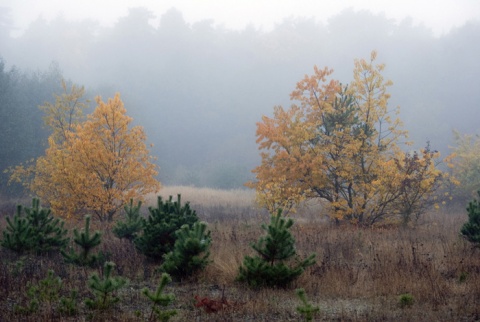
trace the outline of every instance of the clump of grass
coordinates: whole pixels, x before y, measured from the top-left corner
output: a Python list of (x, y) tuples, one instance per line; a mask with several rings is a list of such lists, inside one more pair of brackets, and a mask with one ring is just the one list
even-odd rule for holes
[(413, 305), (414, 301), (414, 296), (409, 293), (404, 293), (406, 294), (401, 294), (399, 297), (399, 304), (402, 309), (405, 308), (410, 307)]
[(465, 272), (461, 272), (458, 278), (459, 283), (463, 283), (466, 282), (468, 275), (469, 274)]

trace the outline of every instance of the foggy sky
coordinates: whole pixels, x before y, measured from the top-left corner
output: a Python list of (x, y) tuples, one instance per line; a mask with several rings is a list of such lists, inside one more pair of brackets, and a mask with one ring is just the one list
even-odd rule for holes
[[(116, 18), (110, 26), (93, 19), (69, 21), (67, 12), (62, 16), (54, 15), (36, 19), (20, 34), (14, 35), (19, 23), (13, 15), (16, 11), (0, 10), (0, 55), (7, 65), (27, 70), (47, 70), (53, 61), (57, 63), (65, 78), (79, 85), (84, 85), (91, 96), (100, 94), (105, 100), (119, 92), (129, 115), (133, 117), (135, 123), (144, 127), (154, 155), (158, 157), (161, 181), (168, 184), (210, 185), (223, 188), (237, 186), (252, 178), (250, 170), (260, 163), (254, 133), (262, 115), (272, 115), (274, 105), (290, 106), (289, 95), (305, 74), (312, 74), (314, 65), (335, 69), (333, 77), (345, 84), (351, 81), (354, 58), (368, 58), (372, 50), (378, 50), (378, 62), (386, 64), (384, 77), (392, 80), (390, 107), (400, 106), (400, 117), (415, 144), (412, 148), (420, 148), (430, 141), (432, 148), (447, 154), (452, 143), (452, 129), (471, 134), (478, 131), (480, 56), (480, 26), (478, 20), (465, 22), (475, 11), (474, 1), (465, 1), (465, 9), (470, 14), (460, 15), (463, 20), (456, 20), (456, 13), (463, 10), (448, 8), (452, 1), (438, 2), (430, 14), (440, 19), (443, 10), (450, 10), (452, 19), (445, 22), (445, 27), (460, 24), (439, 35), (427, 23), (419, 24), (414, 19), (392, 20), (388, 13), (378, 13), (378, 9), (370, 11), (347, 9), (330, 16), (326, 22), (318, 18), (306, 16), (285, 18), (269, 29), (251, 25), (238, 29), (230, 29), (214, 20), (196, 20), (189, 17), (189, 9), (169, 9), (159, 15), (153, 11), (151, 6), (130, 9)], [(97, 15), (105, 9), (103, 1), (98, 3)], [(423, 8), (423, 1), (417, 2), (418, 9)], [(178, 1), (186, 6), (190, 1)], [(31, 3), (33, 12), (39, 9)], [(90, 1), (83, 2), (88, 9)]]
[(270, 31), (278, 24), (288, 17), (314, 18), (317, 22), (327, 23), (329, 19), (346, 9), (351, 8), (357, 11), (366, 10), (375, 14), (383, 13), (388, 19), (393, 19), (398, 23), (406, 19), (411, 19), (414, 25), (423, 25), (432, 30), (434, 34), (438, 36), (450, 31), (452, 27), (458, 27), (470, 20), (478, 20), (480, 16), (480, 2), (476, 0), (438, 0), (433, 3), (429, 0), (327, 0), (318, 1), (304, 0), (259, 0), (251, 1), (217, 0), (104, 0), (100, 1), (92, 0), (73, 1), (55, 0), (1, 0), (0, 7), (10, 8), (14, 30), (12, 35), (21, 35), (29, 24), (40, 16), (49, 22), (60, 16), (71, 21), (78, 21), (88, 19), (96, 21), (103, 27), (112, 27), (120, 17), (127, 15), (129, 8), (138, 7), (148, 8), (153, 14), (150, 20), (151, 25), (157, 25), (160, 18), (165, 12), (174, 7), (182, 12), (186, 22), (191, 23), (212, 19), (216, 25), (220, 25), (230, 29), (241, 30), (250, 24), (264, 31)]

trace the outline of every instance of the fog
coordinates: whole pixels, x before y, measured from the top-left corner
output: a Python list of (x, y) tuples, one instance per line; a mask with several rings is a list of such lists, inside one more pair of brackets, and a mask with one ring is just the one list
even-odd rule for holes
[[(428, 27), (414, 23), (412, 19), (397, 21), (387, 18), (384, 14), (347, 9), (323, 22), (308, 18), (287, 18), (267, 32), (252, 25), (239, 30), (232, 30), (208, 20), (191, 23), (186, 22), (181, 11), (173, 8), (160, 16), (156, 26), (149, 23), (156, 16), (147, 9), (141, 7), (130, 10), (110, 27), (102, 26), (94, 20), (69, 21), (61, 16), (49, 21), (40, 17), (31, 23), (21, 35), (12, 38), (12, 18), (8, 10), (0, 7), (0, 55), (7, 68), (17, 68), (23, 71), (47, 71), (55, 62), (64, 78), (87, 89), (90, 98), (100, 94), (105, 100), (119, 91), (129, 114), (136, 124), (143, 126), (160, 167), (159, 179), (164, 184), (180, 184), (226, 188), (239, 187), (252, 178), (250, 171), (260, 162), (255, 136), (256, 124), (263, 115), (272, 115), (274, 105), (290, 106), (289, 95), (303, 75), (313, 73), (313, 65), (334, 68), (334, 77), (345, 83), (351, 82), (354, 58), (368, 58), (372, 50), (378, 51), (378, 61), (386, 64), (384, 77), (392, 80), (390, 107), (400, 106), (400, 116), (416, 148), (423, 147), (429, 140), (432, 147), (446, 155), (452, 142), (452, 129), (467, 133), (478, 133), (480, 56), (480, 21), (470, 21), (438, 36)], [(38, 103), (28, 107), (35, 111), (45, 98), (40, 96)], [(30, 126), (42, 128), (41, 118)], [(1, 108), (0, 113), (11, 113)]]

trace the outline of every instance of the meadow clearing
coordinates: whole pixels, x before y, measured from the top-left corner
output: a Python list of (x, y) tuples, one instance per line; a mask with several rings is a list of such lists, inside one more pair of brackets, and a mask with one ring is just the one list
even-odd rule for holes
[[(176, 186), (163, 188), (159, 194), (165, 197), (181, 193), (182, 201), (189, 201), (201, 220), (206, 221), (212, 235), (210, 263), (202, 273), (190, 279), (169, 283), (164, 292), (174, 294), (176, 299), (170, 307), (178, 312), (170, 321), (302, 321), (302, 316), (295, 310), (301, 303), (294, 290), (304, 287), (309, 302), (321, 308), (314, 321), (474, 321), (480, 319), (480, 251), (459, 236), (460, 227), (467, 219), (466, 211), (462, 209), (432, 211), (424, 216), (413, 227), (360, 228), (348, 225), (334, 225), (321, 217), (322, 210), (319, 204), (304, 208), (291, 216), (295, 221), (292, 231), (296, 241), (297, 253), (302, 257), (316, 253), (316, 264), (310, 267), (287, 289), (253, 289), (235, 280), (245, 255), (253, 255), (250, 245), (262, 235), (261, 224), (269, 221), (269, 213), (255, 207), (253, 190), (222, 190)], [(129, 241), (116, 238), (108, 226), (93, 225), (102, 232), (102, 242), (99, 247), (106, 255), (108, 260), (115, 262), (114, 274), (128, 279), (128, 284), (118, 292), (120, 301), (111, 308), (103, 311), (88, 310), (82, 301), (92, 295), (86, 281), (95, 270), (66, 264), (60, 254), (20, 256), (4, 248), (0, 248), (0, 320), (8, 321), (148, 321), (151, 305), (141, 293), (142, 288), (156, 289), (160, 276), (156, 269), (159, 264), (148, 261)], [(44, 302), (35, 313), (19, 313), (14, 309), (16, 305), (26, 305), (29, 300), (27, 288), (45, 278), (49, 269), (62, 279), (62, 288), (59, 295), (67, 295), (76, 288), (78, 312), (71, 316), (59, 313), (55, 303)], [(225, 303), (219, 311), (208, 313), (205, 306), (194, 305), (201, 299)], [(0, 225), (2, 231), (5, 227), (5, 216), (12, 215), (13, 206), (6, 204), (2, 209)], [(156, 201), (156, 196), (149, 196), (141, 212), (146, 214), (148, 205)], [(66, 223), (70, 231), (76, 224), (71, 221)]]

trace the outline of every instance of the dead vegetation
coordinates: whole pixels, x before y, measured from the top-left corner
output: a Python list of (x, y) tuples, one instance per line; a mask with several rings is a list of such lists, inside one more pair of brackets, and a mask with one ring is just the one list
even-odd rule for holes
[[(293, 218), (298, 218), (293, 228), (297, 250), (301, 256), (316, 252), (318, 262), (311, 267), (288, 289), (251, 289), (236, 282), (235, 278), (244, 256), (252, 253), (250, 245), (261, 233), (260, 224), (268, 220), (268, 214), (255, 208), (251, 199), (239, 191), (225, 192), (198, 190), (201, 196), (194, 196), (195, 189), (182, 191), (182, 187), (175, 187), (177, 191), (168, 194), (182, 193), (182, 200), (191, 200), (201, 219), (207, 221), (212, 234), (211, 258), (213, 262), (197, 277), (169, 284), (164, 292), (174, 294), (176, 298), (172, 306), (178, 313), (171, 321), (300, 321), (301, 317), (295, 308), (301, 303), (295, 294), (295, 288), (304, 288), (311, 303), (320, 307), (315, 321), (396, 321), (400, 320), (471, 321), (480, 319), (480, 250), (459, 237), (459, 228), (468, 218), (463, 210), (429, 213), (415, 227), (361, 229), (350, 226), (336, 226), (318, 220), (312, 210), (302, 210)], [(88, 310), (82, 301), (91, 295), (86, 283), (88, 276), (95, 271), (66, 264), (58, 253), (45, 256), (19, 256), (5, 249), (0, 249), (0, 316), (2, 321), (146, 321), (150, 308), (149, 303), (141, 293), (143, 287), (154, 289), (161, 276), (156, 270), (157, 265), (146, 260), (130, 242), (118, 239), (104, 227), (101, 249), (110, 261), (116, 262), (115, 273), (129, 279), (129, 284), (118, 295), (121, 299), (114, 308), (104, 312)], [(27, 285), (45, 279), (50, 268), (63, 280), (62, 296), (74, 289), (78, 290), (78, 312), (71, 317), (43, 307), (32, 315), (15, 313), (14, 305), (25, 305), (28, 300)], [(407, 293), (414, 301), (408, 305), (402, 305), (400, 298)], [(0, 227), (3, 231), (5, 221), (2, 215)], [(237, 196), (243, 198), (241, 202), (234, 200)]]

